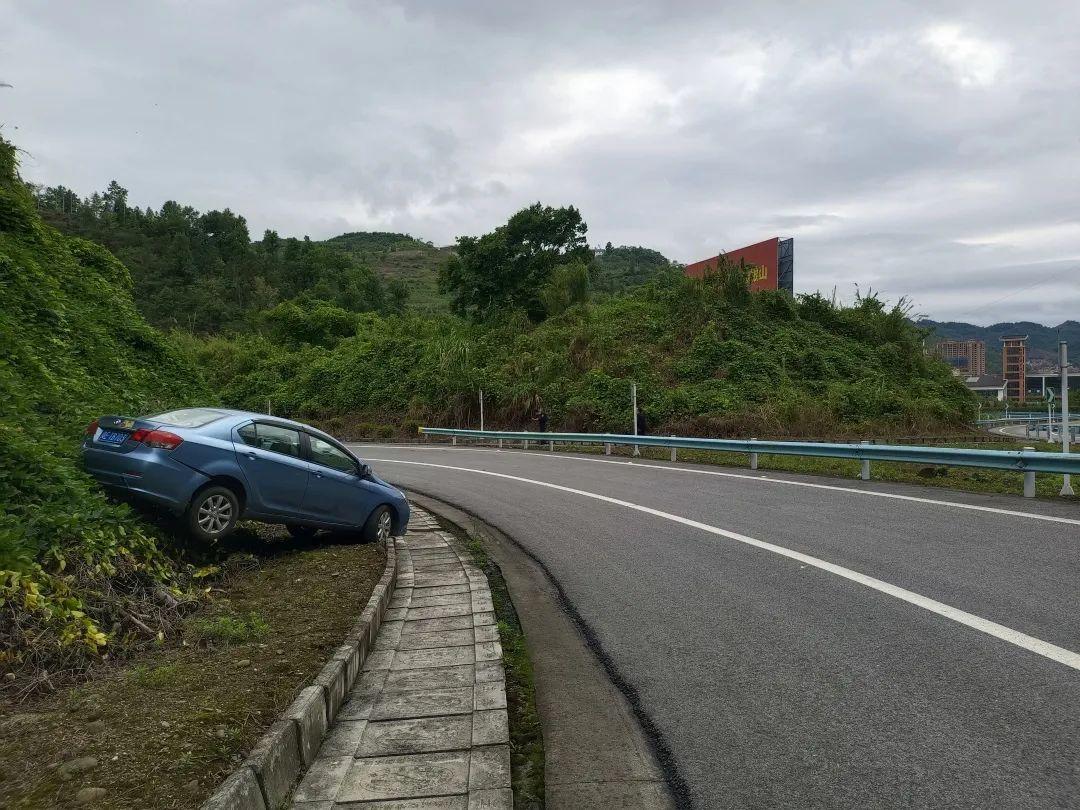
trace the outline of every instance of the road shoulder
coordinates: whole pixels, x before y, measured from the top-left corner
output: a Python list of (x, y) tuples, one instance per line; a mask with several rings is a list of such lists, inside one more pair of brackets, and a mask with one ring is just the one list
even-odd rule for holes
[(535, 677), (537, 704), (543, 728), (545, 752), (546, 807), (552, 808), (654, 808), (674, 805), (665, 773), (630, 701), (618, 688), (566, 608), (565, 600), (546, 572), (503, 533), (455, 507), (419, 493), (408, 492), (411, 501), (461, 527), (480, 540), (493, 561), (500, 567), (523, 627)]

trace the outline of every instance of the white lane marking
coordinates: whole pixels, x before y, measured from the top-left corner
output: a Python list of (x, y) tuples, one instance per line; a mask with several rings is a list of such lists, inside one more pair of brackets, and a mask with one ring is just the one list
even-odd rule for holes
[(607, 464), (630, 465), (640, 469), (651, 469), (767, 482), (776, 484), (810, 488), (962, 509), (1080, 526), (1080, 519), (1071, 518), (993, 507), (871, 490), (769, 477), (765, 475), (754, 475), (630, 461), (588, 458), (562, 453), (552, 453), (460, 447), (434, 447), (387, 445), (349, 445), (353, 446), (390, 449), (430, 450), (441, 449), (466, 450), (470, 452), (482, 452), (526, 455), (534, 458)]
[(597, 500), (634, 510), (756, 547), (822, 570), (896, 598), (1074, 669), (1080, 671), (1080, 654), (991, 621), (914, 592), (827, 561), (781, 546), (677, 515), (597, 493), (523, 477), (472, 468), (396, 459), (373, 459), (368, 461), (438, 468), (490, 476), (548, 488)]

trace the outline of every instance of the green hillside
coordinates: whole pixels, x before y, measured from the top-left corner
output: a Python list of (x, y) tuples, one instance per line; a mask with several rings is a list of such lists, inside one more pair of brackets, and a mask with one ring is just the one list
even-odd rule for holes
[(624, 432), (628, 427), (630, 381), (637, 381), (641, 406), (656, 432), (707, 435), (875, 436), (917, 433), (960, 424), (974, 408), (970, 395), (944, 365), (922, 353), (922, 336), (899, 309), (889, 309), (873, 297), (843, 309), (816, 295), (794, 300), (782, 293), (748, 293), (745, 278), (685, 279), (676, 270), (622, 296), (578, 304), (535, 325), (521, 312), (494, 321), (472, 322), (444, 312), (435, 317), (363, 315), (354, 334), (331, 345), (290, 344), (259, 335), (235, 341), (216, 339), (200, 343), (201, 365), (213, 373), (213, 383), (230, 403), (254, 407), (268, 399), (297, 417), (329, 419), (331, 426), (343, 427), (342, 419), (414, 430), (416, 424), (477, 425), (476, 390), (484, 388), (487, 425), (506, 428), (526, 427), (539, 401), (551, 416), (551, 429)]
[[(924, 354), (923, 333), (910, 322), (902, 305), (890, 308), (874, 296), (861, 297), (854, 307), (837, 306), (819, 295), (792, 297), (783, 292), (750, 293), (747, 269), (724, 264), (706, 279), (687, 279), (678, 267), (653, 267), (648, 282), (613, 296), (589, 292), (587, 265), (596, 257), (586, 242), (587, 224), (574, 206), (555, 208), (537, 203), (520, 210), (489, 234), (460, 237), (441, 277), (454, 311), (335, 318), (324, 309), (296, 307), (272, 329), (233, 340), (220, 338), (192, 344), (215, 387), (228, 402), (253, 408), (271, 399), (276, 409), (303, 418), (362, 421), (408, 432), (414, 424), (476, 424), (477, 390), (484, 389), (487, 424), (510, 428), (526, 426), (540, 405), (549, 415), (551, 429), (618, 432), (628, 429), (630, 383), (637, 382), (639, 403), (653, 429), (665, 433), (710, 435), (877, 436), (918, 433), (959, 425), (975, 408), (972, 396), (943, 363)], [(643, 258), (639, 247), (620, 254), (629, 261)], [(643, 257), (658, 262), (650, 250)]]
[(445, 309), (449, 298), (438, 291), (438, 272), (452, 252), (452, 248), (437, 248), (405, 234), (374, 232), (356, 232), (339, 235), (323, 242), (326, 246), (341, 250), (351, 255), (361, 263), (372, 268), (386, 281), (401, 280), (408, 292), (408, 301), (411, 308), (427, 311)]
[[(132, 273), (135, 306), (154, 327), (205, 333), (243, 333), (259, 328), (260, 313), (298, 299), (322, 301), (352, 312), (446, 311), (451, 298), (439, 290), (438, 275), (454, 252), (454, 247), (438, 247), (407, 234), (387, 232), (350, 232), (322, 241), (281, 236), (268, 229), (260, 239), (251, 239), (245, 217), (228, 210), (203, 212), (171, 200), (155, 209), (129, 205), (127, 190), (113, 180), (105, 190), (83, 197), (63, 185), (34, 187), (34, 197), (43, 220), (64, 233), (97, 242), (111, 251)], [(596, 293), (614, 293), (639, 285), (672, 265), (663, 255), (646, 247), (609, 246), (594, 255), (590, 269), (591, 286)]]
[(131, 279), (125, 267), (100, 245), (62, 235), (41, 221), (27, 187), (18, 179), (15, 148), (0, 139), (0, 402), (0, 664), (10, 668), (77, 667), (82, 656), (130, 633), (133, 610), (153, 626), (162, 604), (155, 592), (179, 588), (179, 568), (159, 550), (157, 536), (125, 507), (109, 503), (99, 488), (78, 466), (78, 444), (90, 419), (107, 413), (144, 414), (206, 398), (195, 367), (161, 334), (148, 325), (133, 305)]
[[(95, 241), (112, 251), (131, 271), (135, 305), (152, 325), (166, 329), (178, 328), (201, 333), (248, 331), (259, 326), (260, 314), (278, 305), (300, 299), (322, 301), (353, 312), (398, 311), (404, 307), (410, 291), (405, 283), (386, 283), (361, 255), (307, 239), (281, 238), (274, 230), (266, 230), (260, 240), (251, 240), (245, 218), (228, 210), (202, 212), (169, 200), (156, 210), (128, 205), (127, 191), (114, 180), (105, 191), (82, 198), (62, 185), (34, 189), (38, 209), (46, 222), (66, 234)], [(368, 251), (396, 255), (391, 248), (400, 242), (396, 235), (375, 234)]]

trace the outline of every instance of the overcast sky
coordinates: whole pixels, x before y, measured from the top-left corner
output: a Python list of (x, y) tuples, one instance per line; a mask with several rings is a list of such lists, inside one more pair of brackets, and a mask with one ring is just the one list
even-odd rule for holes
[(247, 217), (253, 237), (272, 227), (282, 234), (323, 238), (348, 230), (400, 230), (439, 244), (490, 230), (531, 201), (579, 206), (589, 225), (589, 242), (646, 245), (686, 263), (774, 235), (796, 237), (796, 291), (824, 290), (850, 300), (857, 285), (912, 299), (918, 314), (980, 323), (1027, 319), (1053, 324), (1080, 314), (1080, 2), (887, 3), (883, 2), (513, 2), (509, 0), (362, 2), (0, 2), (0, 96), (1, 132), (24, 149), (23, 174), (34, 182), (69, 185), (85, 195), (116, 178), (140, 206), (174, 199), (205, 209), (228, 207)]

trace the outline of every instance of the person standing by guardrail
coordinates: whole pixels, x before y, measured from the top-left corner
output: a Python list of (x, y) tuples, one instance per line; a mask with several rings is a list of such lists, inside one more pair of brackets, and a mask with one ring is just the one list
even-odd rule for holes
[(642, 436), (648, 435), (649, 431), (649, 425), (648, 420), (644, 411), (638, 410), (636, 417), (636, 423), (637, 427), (636, 434)]

